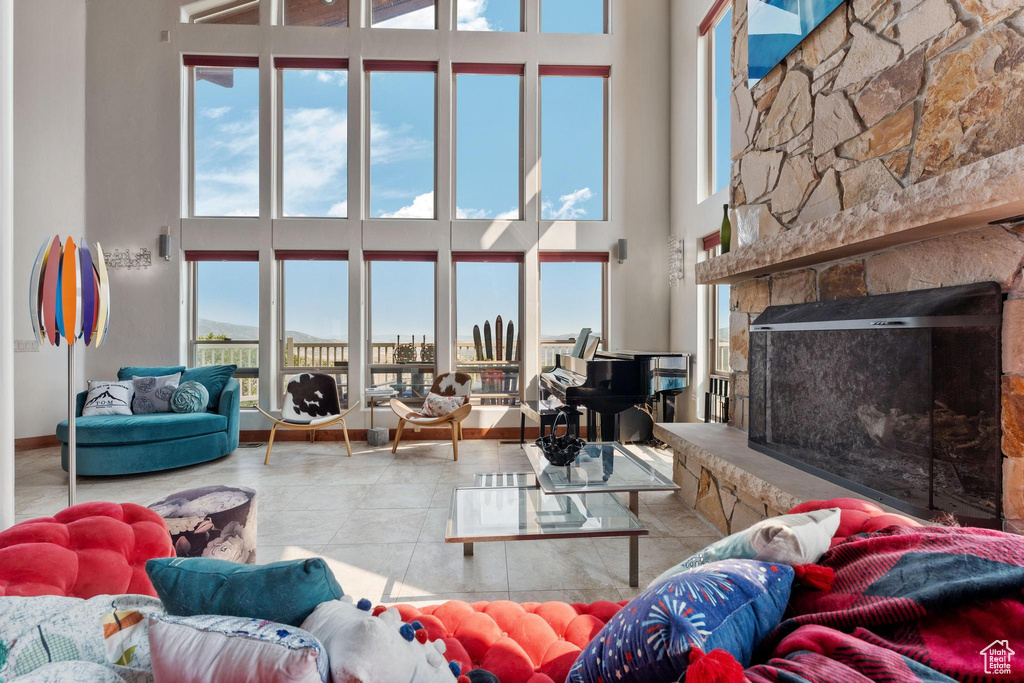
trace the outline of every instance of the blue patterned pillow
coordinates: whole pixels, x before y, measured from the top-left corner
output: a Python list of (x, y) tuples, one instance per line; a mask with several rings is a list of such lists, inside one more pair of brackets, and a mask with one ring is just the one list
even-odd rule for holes
[(586, 647), (572, 667), (568, 683), (593, 683), (613, 681), (619, 683), (680, 680), (688, 667), (690, 649), (697, 647), (706, 653), (721, 647), (746, 668), (757, 646), (781, 621), (789, 596), (794, 574), (792, 568), (786, 565), (748, 560), (726, 560), (711, 563), (676, 574), (652, 586), (621, 609)]

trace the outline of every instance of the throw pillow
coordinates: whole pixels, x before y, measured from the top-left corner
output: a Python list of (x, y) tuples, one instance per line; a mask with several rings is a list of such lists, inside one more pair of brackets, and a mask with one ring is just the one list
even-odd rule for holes
[(118, 381), (131, 380), (134, 376), (142, 377), (163, 376), (182, 373), (186, 370), (186, 366), (169, 366), (165, 367), (157, 366), (150, 367), (144, 366), (124, 366), (119, 369), (118, 374)]
[(207, 615), (191, 617), (163, 616), (151, 617), (149, 621), (149, 642), (153, 676), (158, 681), (175, 681), (179, 683), (210, 683), (222, 681), (271, 681), (309, 683), (325, 683), (328, 679), (328, 662), (322, 646), (316, 638), (304, 630), (259, 619)]
[(228, 381), (232, 378), (237, 368), (237, 365), (213, 365), (186, 369), (182, 374), (181, 382), (194, 381), (201, 383), (207, 388), (209, 395), (207, 410), (217, 410), (221, 394)]
[(88, 384), (88, 394), (82, 410), (82, 416), (114, 415), (132, 415), (131, 404), (134, 392), (134, 387), (132, 381), (115, 382), (90, 380)]
[(320, 558), (278, 562), (264, 565), (246, 565), (208, 558), (163, 558), (148, 560), (146, 571), (169, 614), (180, 616), (217, 615), (257, 618), (297, 626), (322, 602), (339, 599), (344, 593), (324, 560)]
[(170, 401), (179, 384), (181, 373), (177, 373), (161, 376), (133, 376), (132, 380), (135, 393), (132, 403), (132, 413), (137, 414), (167, 413), (171, 411)]
[(437, 417), (443, 417), (451, 413), (466, 403), (467, 396), (446, 396), (433, 392), (429, 392), (423, 404), (422, 414)]
[(841, 515), (839, 508), (828, 508), (797, 514), (789, 514), (764, 520), (714, 543), (659, 575), (651, 585), (686, 569), (725, 559), (753, 559), (790, 565), (815, 564), (829, 548), (832, 538), (839, 526)]
[(206, 412), (209, 401), (209, 392), (203, 384), (195, 381), (187, 381), (179, 384), (172, 396), (170, 403), (171, 409), (176, 413), (189, 413)]
[(319, 639), (327, 653), (332, 679), (335, 683), (358, 681), (362, 683), (390, 683), (396, 681), (414, 681), (418, 683), (455, 683), (458, 665), (449, 666), (443, 655), (446, 648), (443, 641), (430, 641), (422, 624), (403, 624), (397, 607), (377, 612), (377, 616), (370, 614), (370, 602), (362, 599), (357, 607), (349, 598), (322, 603), (316, 608), (301, 627)]
[[(573, 666), (567, 680), (572, 683), (671, 681), (682, 680), (692, 660), (699, 661), (698, 649), (705, 653), (723, 649), (743, 666), (747, 666), (757, 646), (780, 622), (789, 598), (794, 571), (787, 565), (749, 560), (725, 560), (686, 570), (650, 587), (620, 610), (589, 643)], [(716, 652), (716, 659), (724, 656)]]

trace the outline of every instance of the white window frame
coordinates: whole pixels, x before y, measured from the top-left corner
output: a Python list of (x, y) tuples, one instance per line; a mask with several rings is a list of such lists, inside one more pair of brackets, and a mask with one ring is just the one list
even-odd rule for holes
[(716, 190), (714, 186), (717, 171), (715, 163), (716, 116), (715, 83), (715, 29), (725, 16), (733, 7), (732, 2), (714, 1), (709, 8), (702, 25), (709, 25), (707, 31), (699, 37), (697, 58), (699, 111), (698, 124), (698, 170), (699, 202), (710, 198), (722, 190)]

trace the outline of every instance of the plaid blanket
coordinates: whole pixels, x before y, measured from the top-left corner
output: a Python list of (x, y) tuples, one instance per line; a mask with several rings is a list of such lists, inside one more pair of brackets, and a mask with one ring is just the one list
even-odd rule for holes
[(796, 590), (790, 602), (790, 616), (766, 639), (762, 650), (772, 658), (747, 670), (746, 676), (754, 682), (886, 681), (911, 683), (954, 680), (972, 682), (1024, 681), (1024, 537), (976, 528), (895, 527), (851, 537), (828, 551), (820, 563), (836, 570), (832, 591)]

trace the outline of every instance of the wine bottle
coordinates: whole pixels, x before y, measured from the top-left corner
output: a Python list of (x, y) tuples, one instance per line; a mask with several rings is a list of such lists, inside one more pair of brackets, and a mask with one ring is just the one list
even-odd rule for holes
[(723, 207), (723, 219), (720, 232), (721, 254), (729, 253), (731, 245), (731, 225), (728, 214), (730, 205), (726, 204)]

